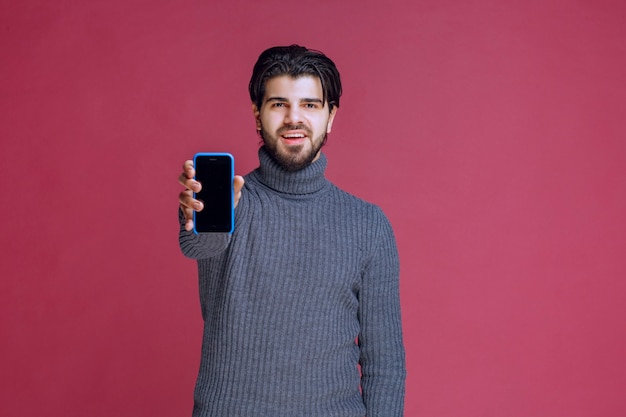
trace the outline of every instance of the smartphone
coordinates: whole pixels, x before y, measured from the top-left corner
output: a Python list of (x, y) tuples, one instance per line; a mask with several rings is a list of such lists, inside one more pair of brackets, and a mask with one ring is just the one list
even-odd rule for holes
[(195, 180), (201, 183), (202, 187), (201, 191), (194, 194), (194, 198), (201, 201), (204, 205), (203, 211), (195, 212), (193, 220), (195, 233), (232, 233), (234, 229), (234, 192), (233, 188), (234, 174), (234, 159), (232, 155), (227, 153), (198, 153), (194, 157)]

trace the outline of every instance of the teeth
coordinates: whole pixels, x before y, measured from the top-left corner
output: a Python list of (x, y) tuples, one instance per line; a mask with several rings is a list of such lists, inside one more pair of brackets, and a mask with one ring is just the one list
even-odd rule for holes
[(302, 138), (305, 136), (302, 134), (289, 134), (285, 135), (282, 135), (286, 138)]

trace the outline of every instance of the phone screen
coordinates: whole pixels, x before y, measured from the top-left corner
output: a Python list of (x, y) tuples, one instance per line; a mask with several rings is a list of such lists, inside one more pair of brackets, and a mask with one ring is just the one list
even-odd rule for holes
[(203, 210), (199, 212), (194, 212), (194, 232), (199, 233), (232, 233), (234, 226), (233, 188), (234, 160), (231, 154), (219, 154), (199, 153), (194, 156), (194, 166), (196, 173), (195, 179), (201, 183), (202, 187), (201, 191), (194, 194), (194, 198), (203, 202), (204, 206)]

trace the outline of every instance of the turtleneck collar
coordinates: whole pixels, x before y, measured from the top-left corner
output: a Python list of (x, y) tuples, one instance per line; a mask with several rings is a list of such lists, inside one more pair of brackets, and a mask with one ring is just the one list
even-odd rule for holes
[(324, 175), (327, 164), (327, 159), (322, 152), (319, 158), (308, 166), (300, 170), (292, 172), (284, 170), (269, 154), (263, 145), (258, 151), (260, 167), (253, 172), (260, 182), (272, 189), (282, 193), (297, 195), (311, 194), (321, 190), (330, 184)]

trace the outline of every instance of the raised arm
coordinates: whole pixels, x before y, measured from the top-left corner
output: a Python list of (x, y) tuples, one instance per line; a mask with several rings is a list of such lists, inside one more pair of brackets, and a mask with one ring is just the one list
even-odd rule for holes
[[(199, 182), (194, 179), (195, 173), (192, 160), (187, 160), (183, 165), (183, 171), (177, 180), (185, 188), (179, 195), (179, 221), (180, 225), (179, 242), (181, 250), (185, 256), (194, 259), (198, 259), (210, 257), (215, 255), (226, 249), (230, 241), (230, 234), (226, 233), (215, 233), (195, 234), (193, 231), (193, 211), (200, 211), (204, 208), (202, 202), (193, 198), (193, 193), (201, 190), (202, 186)], [(241, 176), (235, 176), (234, 181), (234, 203), (236, 207), (240, 199), (244, 181)]]

